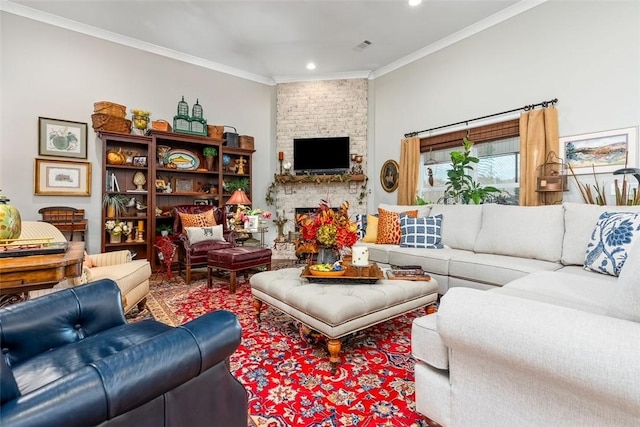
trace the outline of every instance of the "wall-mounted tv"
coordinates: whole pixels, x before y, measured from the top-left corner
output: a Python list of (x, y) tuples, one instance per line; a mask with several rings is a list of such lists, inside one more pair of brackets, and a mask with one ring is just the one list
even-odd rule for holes
[(347, 172), (350, 166), (350, 142), (349, 137), (317, 137), (315, 138), (295, 138), (293, 142), (293, 169), (296, 174), (305, 174), (309, 173), (318, 174), (339, 174)]

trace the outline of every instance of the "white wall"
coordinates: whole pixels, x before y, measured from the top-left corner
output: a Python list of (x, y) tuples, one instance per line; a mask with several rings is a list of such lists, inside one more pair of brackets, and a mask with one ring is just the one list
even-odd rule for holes
[[(101, 216), (101, 169), (102, 161), (100, 143), (90, 127), (94, 101), (110, 101), (152, 112), (152, 119), (164, 119), (172, 123), (181, 95), (192, 106), (198, 98), (209, 124), (226, 124), (235, 126), (239, 133), (255, 136), (253, 197), (260, 207), (277, 161), (272, 145), (275, 140), (275, 87), (235, 77), (188, 64), (2, 12), (0, 16), (1, 101), (0, 158), (0, 189), (20, 211), (24, 220), (36, 220), (41, 218), (37, 211), (43, 206), (66, 205), (85, 209), (89, 221), (88, 252), (98, 253), (102, 231)], [(93, 167), (91, 197), (34, 196), (34, 158), (38, 156), (38, 116), (88, 123), (88, 159)]]
[[(640, 118), (640, 2), (632, 1), (569, 2), (552, 0), (487, 30), (377, 79), (370, 87), (370, 98), (375, 106), (368, 111), (373, 120), (375, 152), (368, 153), (370, 183), (374, 185), (374, 206), (381, 202), (394, 203), (398, 192), (389, 194), (382, 191), (377, 177), (384, 160), (399, 159), (401, 139), (405, 133), (448, 124), (503, 111), (558, 97), (560, 136), (564, 136), (637, 126)], [(574, 187), (564, 200), (582, 201)], [(598, 181), (613, 182), (613, 175), (601, 176)]]

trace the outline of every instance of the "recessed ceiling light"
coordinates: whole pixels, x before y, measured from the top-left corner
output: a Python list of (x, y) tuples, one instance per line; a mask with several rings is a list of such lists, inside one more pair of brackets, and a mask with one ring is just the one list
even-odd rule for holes
[(416, 6), (420, 4), (421, 4), (422, 0), (409, 0), (408, 2), (410, 6)]
[(316, 67), (315, 63), (311, 62), (309, 62), (306, 66), (307, 69), (310, 70), (314, 70)]

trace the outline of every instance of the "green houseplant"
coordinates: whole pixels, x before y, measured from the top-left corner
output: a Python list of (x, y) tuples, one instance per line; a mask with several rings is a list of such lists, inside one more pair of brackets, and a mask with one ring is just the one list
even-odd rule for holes
[(122, 194), (105, 194), (103, 200), (103, 206), (107, 208), (106, 218), (114, 218), (118, 215), (125, 211), (126, 208), (129, 201), (128, 197)]
[(494, 193), (500, 193), (500, 190), (491, 186), (483, 186), (476, 182), (471, 175), (467, 172), (474, 169), (472, 165), (478, 163), (479, 159), (471, 155), (471, 150), (473, 146), (473, 142), (466, 137), (463, 140), (463, 151), (454, 151), (450, 153), (452, 164), (452, 168), (447, 171), (447, 177), (445, 193), (445, 201), (453, 201), (453, 203), (462, 203), (467, 204), (471, 203), (478, 204), (482, 203)]

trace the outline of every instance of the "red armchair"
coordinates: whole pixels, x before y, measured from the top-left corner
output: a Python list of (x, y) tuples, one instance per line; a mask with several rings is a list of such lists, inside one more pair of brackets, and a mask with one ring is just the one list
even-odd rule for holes
[[(191, 268), (206, 267), (207, 263), (207, 254), (210, 250), (217, 249), (230, 248), (235, 246), (235, 232), (229, 230), (227, 225), (225, 209), (212, 206), (198, 205), (178, 205), (174, 206), (173, 213), (174, 218), (173, 229), (174, 242), (178, 247), (178, 262), (179, 274), (182, 274), (183, 267), (185, 271), (185, 280), (188, 285), (191, 281)], [(217, 224), (222, 224), (223, 228), (223, 235), (226, 242), (212, 240), (208, 240), (193, 244), (189, 240), (187, 234), (183, 232), (183, 227), (179, 213), (194, 214), (199, 214), (210, 210), (213, 210), (215, 220)]]

